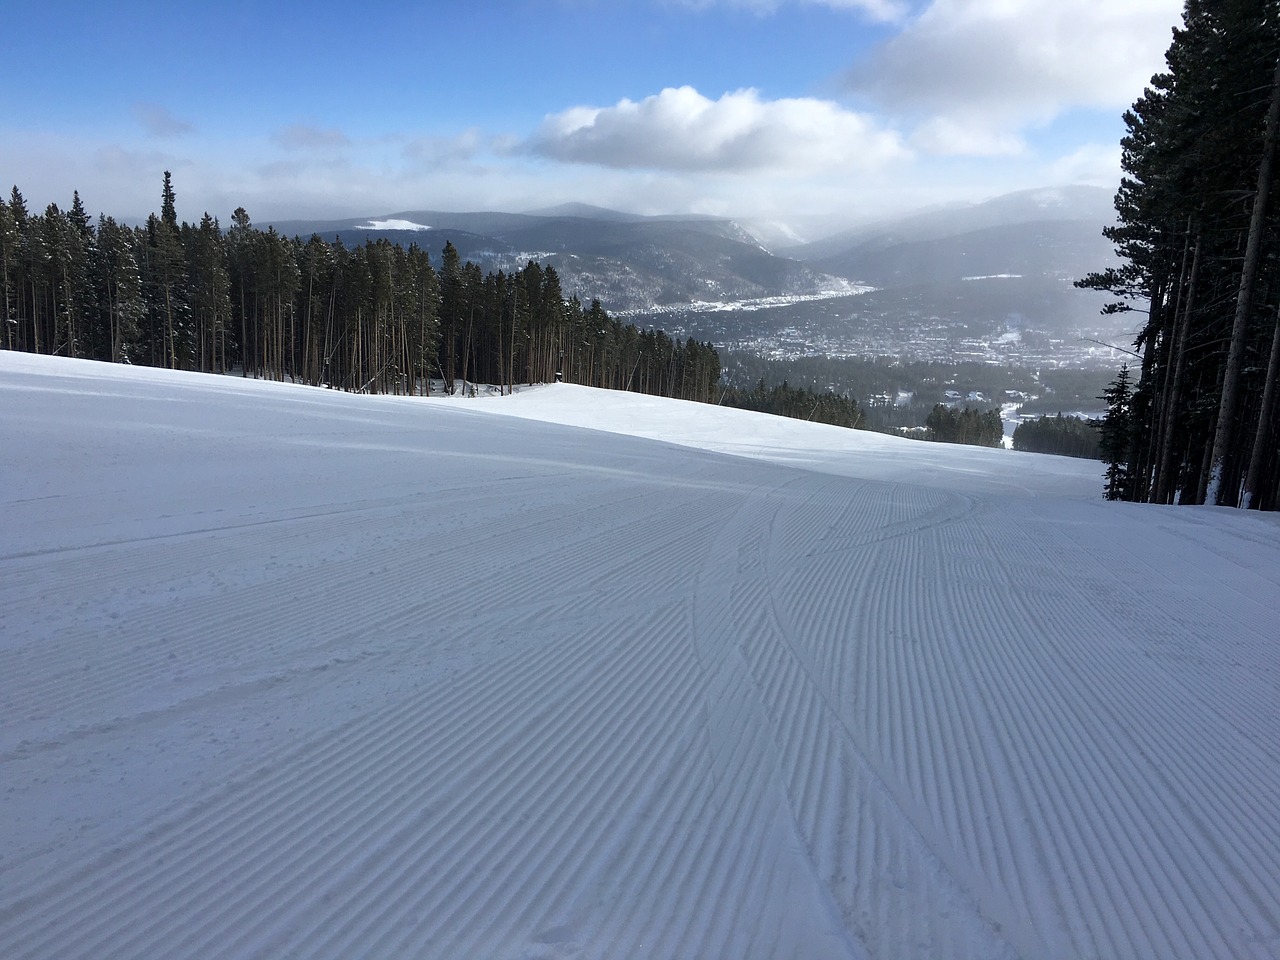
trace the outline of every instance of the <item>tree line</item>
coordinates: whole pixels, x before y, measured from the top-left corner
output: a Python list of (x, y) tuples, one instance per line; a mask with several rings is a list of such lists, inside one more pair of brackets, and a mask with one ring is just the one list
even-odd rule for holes
[(1046, 416), (1021, 421), (1013, 431), (1012, 444), (1014, 450), (1051, 454), (1088, 459), (1100, 459), (1099, 434), (1099, 422), (1078, 416), (1065, 416), (1060, 412), (1055, 416)]
[(1001, 447), (1003, 440), (1003, 422), (999, 411), (994, 409), (983, 411), (966, 407), (962, 411), (940, 403), (934, 406), (926, 420), (927, 439), (931, 441), (993, 447)]
[(852, 428), (862, 428), (864, 424), (862, 412), (856, 400), (830, 391), (821, 392), (805, 387), (791, 387), (786, 381), (769, 388), (762, 377), (751, 390), (730, 386), (724, 388), (719, 402), (725, 406), (761, 412), (803, 420)]
[(427, 394), (434, 380), (451, 393), (484, 382), (508, 391), (520, 383), (565, 381), (715, 403), (721, 372), (719, 355), (710, 343), (674, 340), (661, 330), (642, 330), (614, 319), (594, 300), (587, 306), (562, 291), (555, 269), (529, 260), (524, 269), (485, 274), (446, 243), (436, 266), (424, 249), (376, 239), (351, 247), (313, 235), (307, 241), (254, 227), (246, 210), (237, 208), (226, 230), (207, 212), (197, 225), (178, 221), (171, 175), (164, 173), (160, 211), (135, 228), (104, 215), (92, 222), (77, 192), (66, 212), (51, 203), (42, 214), (31, 214), (17, 186), (0, 206), (0, 278), (4, 348), (90, 359), (301, 382), (360, 392)]
[(1280, 369), (1280, 216), (1272, 187), (1280, 110), (1280, 3), (1275, 0), (1186, 0), (1182, 21), (1166, 54), (1166, 66), (1124, 116), (1127, 132), (1121, 143), (1123, 176), (1116, 198), (1117, 223), (1103, 231), (1116, 245), (1122, 265), (1091, 275), (1080, 283), (1120, 297), (1108, 310), (1146, 310), (1146, 317), (1134, 343), (1140, 358), (1133, 383), (1112, 383), (1107, 428), (1108, 496), (1144, 502), (1210, 504), (1271, 509), (1280, 508), (1280, 447), (1276, 411)]

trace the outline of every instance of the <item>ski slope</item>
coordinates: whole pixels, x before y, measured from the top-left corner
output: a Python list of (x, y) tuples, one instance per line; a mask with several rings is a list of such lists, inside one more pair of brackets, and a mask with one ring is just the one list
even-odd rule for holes
[(1102, 503), (1097, 463), (925, 444), (717, 408), (560, 385), (484, 399), (359, 397), (310, 388), (0, 353), (0, 956), (19, 958), (825, 958), (1261, 960), (1280, 954), (1280, 518), (1216, 509)]

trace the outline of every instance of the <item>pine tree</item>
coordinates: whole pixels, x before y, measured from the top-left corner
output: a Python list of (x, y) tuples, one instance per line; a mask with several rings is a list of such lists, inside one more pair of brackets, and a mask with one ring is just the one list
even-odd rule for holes
[(258, 343), (254, 289), (255, 285), (254, 244), (255, 233), (248, 212), (242, 207), (237, 207), (232, 216), (232, 225), (228, 231), (226, 243), (233, 313), (233, 327), (239, 327), (238, 352), (242, 376), (260, 372), (261, 366), (256, 350)]
[(176, 210), (176, 196), (172, 184), (171, 173), (167, 169), (163, 173), (161, 221), (175, 230), (179, 227)]
[(93, 238), (77, 193), (75, 204), (80, 207), (76, 214), (61, 211), (55, 203), (49, 205), (41, 221), (44, 248), (47, 253), (45, 283), (48, 351), (73, 358), (86, 355), (85, 329), (86, 309), (89, 298), (89, 253)]
[(97, 229), (97, 256), (92, 274), (92, 282), (99, 316), (105, 318), (106, 330), (105, 355), (99, 358), (117, 362), (132, 362), (141, 356), (140, 324), (145, 312), (142, 289), (142, 281), (135, 251), (136, 239), (133, 231), (118, 224), (113, 218), (101, 215)]
[(19, 293), (19, 279), (21, 264), (21, 233), (13, 208), (0, 196), (0, 299), (0, 323), (3, 327), (3, 334), (0, 341), (6, 349), (17, 349), (19, 341), (19, 322), (17, 308)]
[(186, 256), (176, 215), (175, 197), (169, 172), (165, 170), (162, 191), (162, 212), (160, 218), (153, 214), (147, 220), (145, 230), (148, 250), (143, 266), (144, 281), (149, 289), (148, 343), (149, 363), (160, 366), (188, 369), (192, 367), (195, 350), (189, 324), (189, 312)]
[(1107, 464), (1106, 474), (1105, 497), (1109, 500), (1130, 499), (1133, 420), (1132, 415), (1132, 396), (1129, 370), (1125, 364), (1100, 398), (1107, 404), (1107, 413), (1099, 427), (1098, 449), (1102, 460)]
[(197, 228), (185, 226), (180, 230), (188, 269), (190, 306), (195, 329), (197, 369), (208, 372), (223, 372), (227, 369), (226, 352), (226, 338), (231, 316), (231, 283), (225, 243), (218, 221), (206, 212)]
[(16, 349), (39, 352), (35, 300), (37, 279), (35, 273), (36, 264), (39, 259), (37, 230), (28, 212), (25, 200), (17, 185), (12, 188), (8, 209), (14, 240), (12, 249), (6, 249), (6, 271), (12, 298), (9, 308), (11, 312), (12, 347)]
[(466, 310), (464, 281), (460, 256), (451, 241), (447, 241), (442, 252), (442, 264), (440, 272), (440, 305), (439, 310), (441, 341), (441, 365), (446, 393), (452, 394), (455, 390), (459, 354), (458, 341)]
[(1257, 182), (1251, 202), (1252, 208), (1228, 353), (1223, 378), (1220, 403), (1212, 451), (1208, 500), (1221, 505), (1234, 506), (1238, 503), (1239, 484), (1224, 476), (1229, 455), (1233, 452), (1234, 433), (1240, 399), (1242, 370), (1254, 293), (1267, 217), (1278, 125), (1280, 121), (1280, 58), (1276, 59)]
[(1123, 176), (1116, 198), (1118, 224), (1105, 230), (1123, 260), (1122, 266), (1091, 275), (1081, 285), (1109, 291), (1121, 299), (1109, 309), (1146, 309), (1148, 318), (1134, 341), (1142, 358), (1128, 407), (1132, 427), (1122, 494), (1129, 499), (1164, 502), (1236, 504), (1247, 487), (1251, 506), (1275, 502), (1280, 476), (1274, 465), (1275, 432), (1264, 416), (1269, 353), (1280, 299), (1279, 218), (1269, 195), (1280, 109), (1280, 5), (1274, 0), (1186, 0), (1183, 20), (1166, 55), (1167, 65), (1125, 115), (1127, 133), (1121, 143)]

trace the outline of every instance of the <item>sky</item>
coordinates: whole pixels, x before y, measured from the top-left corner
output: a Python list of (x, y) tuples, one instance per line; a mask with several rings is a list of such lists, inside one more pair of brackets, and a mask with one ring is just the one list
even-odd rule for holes
[(532, 0), (381, 2), (112, 2), (12, 0), (0, 39), (0, 181), (19, 187), (33, 212), (53, 202), (65, 208), (77, 189), (88, 209), (132, 221), (158, 209), (163, 171), (172, 171), (180, 219), (196, 221), (206, 210), (224, 222), (242, 205), (255, 221), (376, 216), (415, 210), (532, 210), (575, 201), (643, 214), (707, 214), (786, 226), (800, 233), (955, 201), (973, 202), (1016, 190), (1073, 183), (1118, 184), (1122, 114), (1160, 68), (1183, 6), (1179, 0)]

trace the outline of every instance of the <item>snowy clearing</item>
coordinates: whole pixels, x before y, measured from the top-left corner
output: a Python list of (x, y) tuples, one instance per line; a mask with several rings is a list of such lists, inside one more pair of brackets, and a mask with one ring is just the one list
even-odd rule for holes
[(1280, 950), (1280, 517), (1227, 510), (1103, 503), (1098, 463), (926, 444), (729, 410), (561, 385), (479, 400), (390, 398), (0, 352), (0, 954), (16, 958), (632, 958), (1277, 958)]
[(391, 218), (393, 219), (371, 220), (361, 229), (382, 230), (421, 231), (426, 231), (434, 229), (430, 226), (417, 223), (413, 221)]
[(650, 317), (668, 314), (727, 312), (733, 311), (748, 312), (789, 305), (841, 298), (873, 292), (878, 288), (872, 286), (835, 277), (825, 277), (832, 286), (816, 293), (779, 295), (741, 300), (694, 301), (670, 304), (652, 304), (646, 307), (625, 309), (613, 311), (614, 316), (621, 317), (635, 316)]

